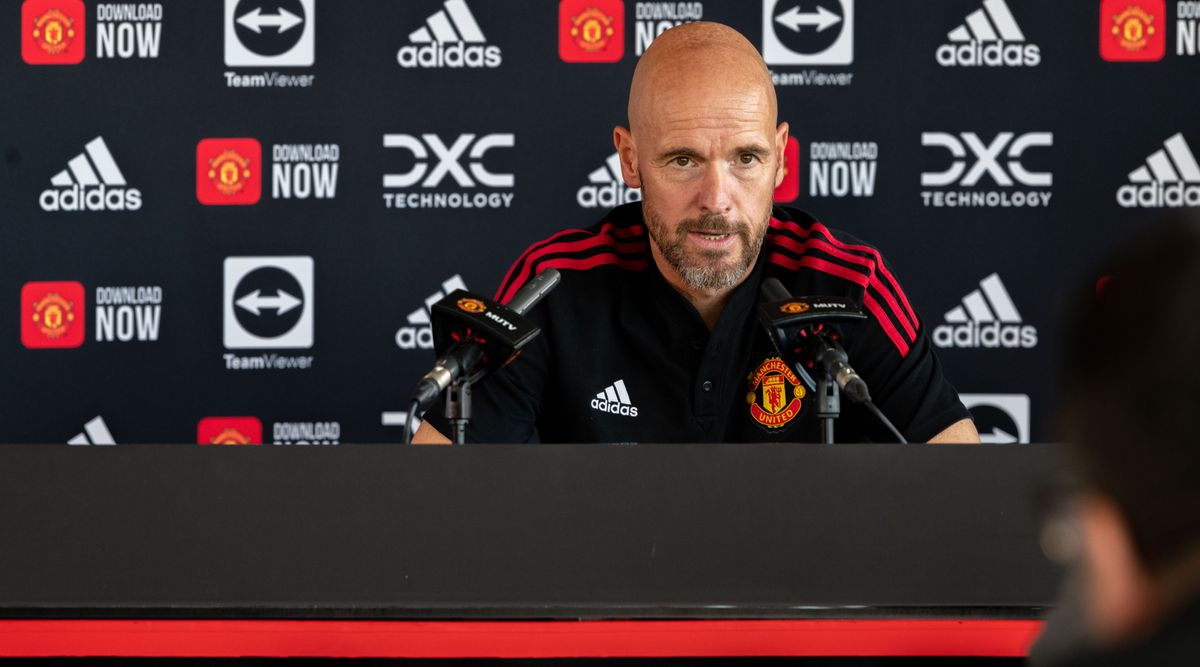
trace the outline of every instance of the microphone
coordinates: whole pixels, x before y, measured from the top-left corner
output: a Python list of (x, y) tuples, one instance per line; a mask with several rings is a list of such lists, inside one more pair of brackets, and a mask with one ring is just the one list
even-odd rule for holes
[(866, 403), (871, 401), (866, 383), (848, 363), (848, 356), (837, 340), (823, 332), (817, 332), (812, 338), (815, 348), (815, 359), (829, 376), (833, 378), (844, 393), (854, 401), (862, 403)]
[[(857, 304), (843, 297), (821, 296), (793, 297), (777, 278), (766, 278), (760, 288), (759, 318), (780, 355), (790, 361), (798, 355), (810, 365), (818, 367), (833, 380), (845, 395), (862, 404), (902, 443), (906, 442), (903, 436), (871, 400), (867, 384), (848, 362), (848, 356), (838, 340), (836, 333), (828, 323), (836, 321), (861, 321), (868, 318)], [(832, 418), (837, 416), (836, 399), (829, 399), (828, 414), (821, 414), (827, 442), (833, 443)], [(817, 391), (817, 384), (806, 370), (806, 363), (791, 363), (811, 390)]]
[(527, 312), (557, 286), (561, 279), (561, 275), (555, 268), (548, 268), (524, 285), (507, 304), (508, 308), (521, 315)]
[(446, 350), (431, 370), (422, 377), (412, 395), (413, 414), (424, 413), (444, 390), (461, 377), (471, 377), (473, 382), (512, 361), (526, 344), (540, 333), (540, 329), (521, 316), (545, 297), (560, 282), (561, 276), (556, 269), (548, 268), (524, 285), (506, 306), (462, 290), (456, 290), (434, 305), (431, 310), (436, 324), (441, 320), (449, 320), (452, 331), (441, 333), (440, 347)]
[[(834, 334), (824, 324), (834, 321), (865, 321), (866, 316), (856, 304), (842, 297), (826, 296), (793, 297), (778, 279), (773, 277), (765, 279), (760, 288), (762, 302), (759, 307), (759, 316), (781, 356), (802, 348), (806, 357), (831, 377), (848, 396), (858, 402), (870, 401), (869, 393), (865, 382), (849, 364), (847, 355)], [(810, 389), (815, 390), (815, 383), (802, 365), (797, 365)]]

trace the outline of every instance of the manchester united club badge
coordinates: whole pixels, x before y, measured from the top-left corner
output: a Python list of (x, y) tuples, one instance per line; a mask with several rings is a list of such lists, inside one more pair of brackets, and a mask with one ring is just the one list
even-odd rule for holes
[(748, 391), (746, 398), (751, 418), (766, 429), (779, 429), (785, 427), (800, 414), (802, 407), (802, 400), (806, 394), (805, 389), (791, 368), (779, 357), (766, 358), (748, 377)]
[(206, 205), (253, 205), (261, 198), (262, 162), (261, 144), (255, 138), (204, 138), (197, 144), (196, 177), (198, 201)]

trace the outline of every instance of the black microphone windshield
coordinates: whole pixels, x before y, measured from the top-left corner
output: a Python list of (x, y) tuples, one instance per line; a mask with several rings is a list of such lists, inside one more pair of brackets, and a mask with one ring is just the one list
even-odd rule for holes
[(506, 305), (518, 314), (524, 314), (543, 298), (559, 283), (561, 276), (555, 268), (547, 268), (521, 288)]
[(763, 301), (770, 302), (785, 300), (791, 298), (791, 294), (777, 278), (771, 277), (764, 280), (760, 288), (760, 295)]

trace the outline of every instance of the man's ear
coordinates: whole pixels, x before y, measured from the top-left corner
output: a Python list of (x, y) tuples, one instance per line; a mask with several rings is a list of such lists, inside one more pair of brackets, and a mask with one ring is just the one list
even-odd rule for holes
[(785, 153), (789, 132), (789, 125), (785, 122), (781, 122), (777, 128), (775, 137), (776, 167), (776, 172), (774, 186), (778, 188), (786, 174)]
[(1153, 582), (1139, 556), (1124, 515), (1116, 503), (1109, 496), (1091, 492), (1082, 498), (1079, 505), (1080, 528), (1082, 535), (1088, 621), (1096, 637), (1117, 643), (1135, 638), (1152, 622), (1155, 608)]
[(619, 156), (623, 179), (626, 185), (631, 188), (641, 188), (642, 184), (638, 167), (636, 148), (630, 130), (617, 125), (614, 129), (613, 136), (614, 146)]

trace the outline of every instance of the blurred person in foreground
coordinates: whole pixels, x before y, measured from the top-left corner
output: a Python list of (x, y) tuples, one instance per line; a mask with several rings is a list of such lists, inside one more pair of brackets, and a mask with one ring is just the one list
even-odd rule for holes
[(1035, 665), (1200, 665), (1200, 446), (1196, 422), (1200, 409), (1200, 216), (1171, 220), (1123, 250), (1107, 270), (1111, 277), (1073, 318), (1068, 334), (1062, 395), (1069, 459), (1081, 489), (1072, 494), (1073, 517), (1080, 540), (1074, 581), (1060, 616), (1048, 620), (1046, 634), (1032, 652)]
[[(617, 207), (589, 229), (564, 230), (533, 246), (519, 258), (501, 284), (497, 299), (505, 303), (536, 273), (552, 266), (562, 272), (562, 282), (529, 316), (544, 330), (516, 362), (475, 390), (470, 442), (526, 442), (537, 436), (542, 442), (720, 442), (819, 441), (815, 399), (773, 348), (754, 315), (762, 282), (776, 277), (793, 295), (845, 297), (862, 306), (869, 319), (842, 327), (843, 344), (878, 405), (910, 441), (973, 443), (979, 440), (973, 421), (943, 373), (923, 325), (880, 252), (856, 238), (824, 226), (804, 211), (773, 205), (773, 192), (782, 180), (789, 125), (778, 121), (776, 93), (762, 57), (745, 37), (721, 23), (695, 22), (669, 29), (656, 39), (637, 62), (628, 97), (628, 127), (616, 127), (612, 135), (626, 185), (643, 190), (643, 200)], [(893, 439), (862, 406), (843, 400), (838, 441), (876, 441)], [(445, 443), (448, 426), (436, 404), (414, 438), (414, 443)]]

